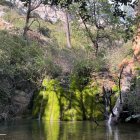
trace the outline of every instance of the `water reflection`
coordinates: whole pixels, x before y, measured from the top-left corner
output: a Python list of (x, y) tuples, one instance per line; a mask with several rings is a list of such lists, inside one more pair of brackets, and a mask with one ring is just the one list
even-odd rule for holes
[(107, 138), (108, 140), (112, 139), (115, 140), (119, 140), (119, 135), (118, 126), (115, 126), (107, 125), (107, 132), (106, 130)]
[(124, 124), (117, 126), (113, 126), (113, 127), (105, 125), (105, 123), (100, 123), (100, 126), (97, 127), (95, 123), (91, 122), (47, 122), (29, 121), (22, 121), (18, 122), (14, 122), (10, 123), (0, 124), (0, 134), (8, 134), (5, 136), (0, 135), (0, 140), (140, 140), (140, 125)]
[(45, 139), (48, 140), (58, 140), (59, 138), (60, 130), (60, 126), (59, 122), (43, 122), (44, 129)]

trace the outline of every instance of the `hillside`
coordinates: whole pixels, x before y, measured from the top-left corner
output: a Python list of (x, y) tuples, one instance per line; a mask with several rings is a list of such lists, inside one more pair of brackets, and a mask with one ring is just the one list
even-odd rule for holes
[[(125, 34), (123, 31), (124, 26), (117, 21), (116, 22), (114, 27), (114, 21), (112, 21), (102, 29), (97, 28), (88, 22), (86, 26), (77, 19), (71, 19), (69, 23), (70, 25), (70, 30), (71, 48), (67, 48), (67, 33), (66, 22), (60, 18), (57, 22), (53, 23), (49, 20), (42, 19), (36, 15), (29, 21), (29, 29), (26, 33), (26, 38), (23, 34), (25, 27), (26, 14), (21, 14), (17, 7), (9, 7), (5, 1), (0, 3), (0, 43), (0, 86), (0, 121), (7, 120), (14, 120), (24, 118), (32, 118), (48, 120), (91, 120), (96, 122), (100, 120), (108, 119), (110, 113), (112, 113), (115, 103), (120, 96), (120, 92), (129, 97), (120, 111), (128, 111), (127, 114), (121, 114), (122, 120), (126, 120), (129, 116), (138, 114), (140, 113), (139, 94), (139, 74), (140, 76), (139, 67), (140, 69), (139, 60), (139, 31), (137, 34), (136, 42), (132, 41), (132, 38), (128, 38), (127, 43), (121, 38), (125, 38)], [(97, 51), (95, 44), (98, 42), (99, 47)], [(93, 41), (91, 38), (91, 34), (94, 39)], [(135, 55), (135, 59), (133, 56), (133, 51)], [(136, 97), (131, 93), (135, 93)], [(118, 103), (118, 108), (121, 106)], [(87, 30), (88, 27), (91, 31)], [(123, 67), (121, 75), (120, 74)], [(119, 119), (121, 119), (119, 114)]]

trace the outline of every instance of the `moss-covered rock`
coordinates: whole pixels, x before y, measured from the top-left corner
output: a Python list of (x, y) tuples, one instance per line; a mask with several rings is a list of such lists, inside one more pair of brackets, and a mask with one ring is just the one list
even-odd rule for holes
[(60, 120), (60, 110), (59, 97), (58, 97), (60, 93), (60, 89), (58, 85), (58, 82), (56, 80), (52, 80), (48, 78), (45, 78), (42, 83), (42, 85), (44, 89), (41, 90), (37, 96), (34, 102), (33, 116), (39, 117), (40, 114), (44, 120), (54, 121), (55, 120)]
[(48, 78), (45, 78), (43, 81), (42, 85), (43, 87), (42, 89), (39, 93), (34, 101), (33, 117), (34, 116), (39, 117), (40, 114), (42, 119), (51, 121), (60, 120), (73, 121), (86, 119), (90, 120), (95, 119), (99, 120), (103, 119), (103, 115), (100, 110), (102, 110), (103, 106), (101, 105), (97, 99), (97, 95), (99, 94), (100, 90), (101, 89), (97, 86), (92, 87), (88, 86), (86, 86), (81, 93), (78, 89), (70, 93), (62, 90), (62, 88), (57, 80), (53, 80)]

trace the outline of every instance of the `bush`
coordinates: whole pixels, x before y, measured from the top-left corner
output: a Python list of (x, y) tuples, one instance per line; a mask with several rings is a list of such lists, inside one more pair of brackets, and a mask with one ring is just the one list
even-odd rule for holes
[(118, 47), (110, 49), (107, 50), (107, 53), (105, 57), (106, 61), (107, 61), (111, 71), (115, 72), (117, 71), (119, 67), (118, 67), (122, 62), (125, 58), (129, 58), (127, 59), (131, 58), (131, 57), (133, 53), (131, 52), (133, 52), (131, 48), (132, 46), (131, 42), (127, 42), (127, 43), (122, 46), (123, 47)]
[(126, 105), (131, 115), (134, 114), (139, 114), (140, 112), (140, 88), (139, 90), (140, 83), (140, 79), (138, 77), (140, 76), (134, 78), (132, 83), (131, 84), (131, 89), (127, 96)]
[(27, 94), (34, 91), (39, 88), (41, 77), (42, 79), (42, 74), (44, 73), (44, 69), (46, 65), (44, 54), (42, 49), (38, 47), (36, 43), (28, 44), (27, 43), (22, 37), (19, 37), (15, 35), (10, 34), (5, 31), (0, 31), (0, 43), (1, 41), (0, 48), (0, 78), (1, 76), (0, 81), (1, 85), (0, 90), (0, 94), (2, 101), (6, 100), (8, 105), (10, 102), (11, 98), (17, 89), (18, 90), (25, 91)]
[(50, 30), (47, 28), (41, 27), (38, 29), (40, 33), (49, 38), (50, 38)]
[(0, 57), (1, 73), (4, 74), (12, 76), (18, 75), (20, 72), (25, 73), (28, 75), (28, 78), (32, 78), (36, 76), (34, 75), (38, 75), (45, 66), (45, 60), (43, 55), (43, 51), (34, 43), (30, 44), (26, 44), (28, 43), (21, 37), (18, 37), (14, 35), (8, 34), (7, 32), (3, 31), (1, 31), (0, 34), (0, 41), (2, 42), (0, 45), (0, 51), (1, 55)]

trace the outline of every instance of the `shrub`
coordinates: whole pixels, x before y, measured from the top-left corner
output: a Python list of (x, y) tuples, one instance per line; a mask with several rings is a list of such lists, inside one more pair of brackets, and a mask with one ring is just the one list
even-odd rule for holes
[(107, 61), (111, 71), (115, 72), (117, 71), (119, 67), (118, 67), (122, 62), (125, 58), (129, 58), (127, 59), (131, 58), (131, 57), (133, 53), (131, 52), (133, 52), (131, 48), (132, 45), (131, 42), (129, 42), (125, 44), (121, 47), (118, 47), (110, 49), (107, 50), (107, 53), (105, 57), (106, 61)]
[(1, 41), (0, 48), (0, 78), (0, 84), (1, 82), (0, 92), (3, 102), (4, 100), (3, 96), (5, 96), (5, 100), (6, 98), (8, 105), (10, 102), (10, 100), (12, 96), (15, 92), (17, 90), (25, 91), (27, 94), (38, 89), (39, 85), (40, 85), (40, 81), (42, 78), (42, 74), (44, 73), (44, 69), (46, 65), (44, 54), (42, 49), (38, 47), (37, 43), (27, 44), (27, 43), (22, 37), (10, 34), (5, 31), (0, 31), (0, 43)]

